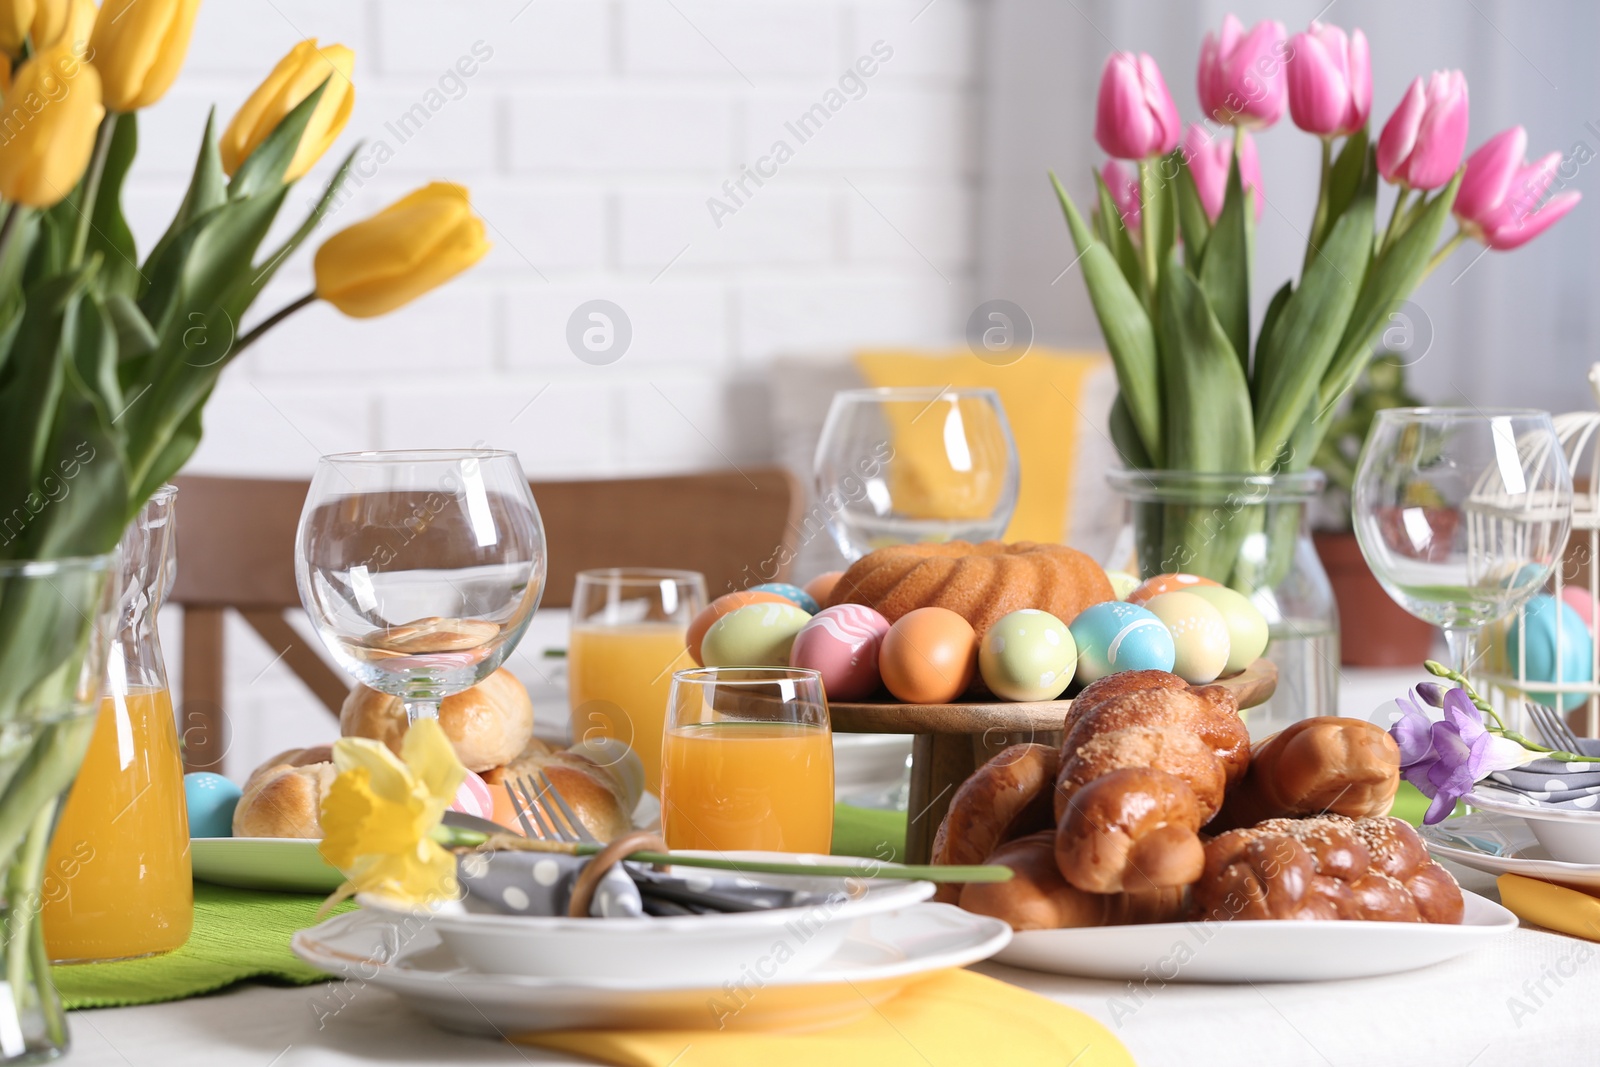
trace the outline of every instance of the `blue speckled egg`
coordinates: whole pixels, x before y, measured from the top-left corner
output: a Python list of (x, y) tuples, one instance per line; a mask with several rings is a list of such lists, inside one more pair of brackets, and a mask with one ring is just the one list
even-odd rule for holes
[(241, 796), (241, 788), (224, 776), (208, 772), (195, 772), (184, 775), (184, 781), (189, 830), (191, 837), (199, 838), (232, 837), (232, 822), (235, 808)]
[[(1526, 621), (1526, 657), (1523, 677), (1531, 681), (1570, 683), (1586, 683), (1592, 680), (1593, 640), (1579, 613), (1570, 605), (1547, 594), (1541, 594), (1528, 601), (1523, 617)], [(1507, 667), (1513, 676), (1517, 675), (1521, 655), (1523, 623), (1514, 619), (1507, 628), (1504, 648)], [(1559, 693), (1529, 689), (1527, 696), (1536, 702), (1571, 710), (1583, 703), (1585, 695), (1579, 692)], [(1559, 647), (1557, 636), (1557, 614), (1560, 618)]]
[(814, 615), (820, 610), (818, 602), (813, 596), (800, 587), (789, 583), (777, 582), (769, 582), (750, 587), (752, 591), (769, 592), (788, 600), (808, 613)]
[(1106, 602), (1088, 607), (1074, 619), (1069, 628), (1078, 649), (1077, 681), (1087, 684), (1110, 674), (1128, 670), (1151, 669), (1171, 671), (1175, 663), (1176, 651), (1171, 633), (1156, 615), (1143, 607), (1122, 602)]

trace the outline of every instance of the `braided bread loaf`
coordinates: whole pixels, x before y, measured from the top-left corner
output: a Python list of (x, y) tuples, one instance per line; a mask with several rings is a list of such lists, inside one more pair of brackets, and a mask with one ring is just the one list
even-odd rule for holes
[(1087, 893), (1064, 880), (1055, 860), (1056, 832), (1047, 830), (1004, 843), (988, 857), (988, 862), (1011, 867), (1015, 876), (1007, 882), (969, 884), (961, 889), (959, 904), (965, 910), (1002, 919), (1018, 931), (1177, 921), (1185, 916), (1189, 906), (1187, 891), (1178, 887), (1143, 893)]

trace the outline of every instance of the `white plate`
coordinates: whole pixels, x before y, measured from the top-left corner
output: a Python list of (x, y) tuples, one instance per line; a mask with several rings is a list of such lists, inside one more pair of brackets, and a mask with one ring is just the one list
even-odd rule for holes
[[(479, 972), (559, 979), (600, 980), (625, 974), (649, 980), (659, 975), (712, 987), (736, 978), (742, 966), (770, 951), (778, 940), (790, 943), (786, 969), (796, 975), (822, 964), (838, 949), (855, 919), (910, 907), (932, 896), (935, 886), (928, 881), (868, 881), (857, 885), (865, 891), (852, 898), (845, 879), (754, 874), (761, 882), (835, 896), (811, 906), (724, 914), (603, 920), (470, 912), (458, 901), (450, 901), (423, 915), (446, 946), (463, 963)], [(836, 857), (750, 851), (715, 854), (733, 860), (831, 863), (850, 862)], [(399, 923), (412, 918), (412, 913), (388, 910), (382, 903), (361, 898), (363, 904)], [(672, 872), (684, 876), (722, 872), (684, 867)], [(692, 941), (693, 952), (683, 950)]]
[[(822, 965), (804, 974), (791, 973), (770, 947), (727, 978), (739, 988), (706, 987), (662, 977), (652, 982), (623, 978), (602, 982), (482, 974), (463, 967), (442, 943), (431, 922), (398, 923), (366, 909), (336, 917), (292, 937), (294, 953), (315, 967), (396, 993), (410, 1007), (447, 1029), (493, 1035), (564, 1028), (781, 1029), (799, 1030), (843, 1024), (861, 1016), (923, 976), (940, 969), (963, 966), (990, 957), (1011, 939), (1011, 929), (1003, 922), (940, 904), (917, 904), (903, 910), (859, 919), (837, 951)], [(697, 951), (693, 938), (680, 938), (683, 954)]]
[(344, 881), (339, 872), (325, 862), (317, 850), (318, 842), (310, 839), (275, 838), (229, 838), (191, 838), (191, 856), (194, 878), (201, 881), (240, 888), (327, 893), (337, 889)]
[(1564, 862), (1589, 864), (1600, 863), (1600, 811), (1582, 810), (1539, 803), (1514, 791), (1480, 786), (1464, 798), (1467, 804), (1489, 811), (1519, 817), (1525, 820), (1534, 836), (1550, 855)]
[(995, 961), (1046, 972), (1104, 979), (1169, 982), (1262, 982), (1331, 980), (1375, 976), (1420, 968), (1458, 956), (1517, 928), (1518, 918), (1498, 904), (1465, 891), (1465, 915), (1461, 925), (1364, 921), (1229, 921), (1156, 924), (1022, 932), (995, 957)]
[(1538, 842), (1526, 821), (1519, 817), (1485, 810), (1447, 819), (1435, 826), (1420, 826), (1419, 832), (1430, 852), (1468, 867), (1493, 874), (1512, 873), (1590, 889), (1600, 889), (1600, 864), (1581, 864), (1556, 861)]

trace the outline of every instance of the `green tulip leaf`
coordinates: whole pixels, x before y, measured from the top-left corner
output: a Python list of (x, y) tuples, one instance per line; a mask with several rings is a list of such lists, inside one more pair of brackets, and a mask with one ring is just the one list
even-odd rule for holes
[(1263, 375), (1262, 368), (1270, 363), (1275, 356), (1271, 347), (1277, 323), (1284, 307), (1294, 292), (1293, 282), (1285, 282), (1270, 300), (1264, 313), (1257, 338), (1253, 374), (1251, 380), (1252, 397), (1258, 407), (1261, 401), (1260, 384)]
[(1130, 417), (1153, 463), (1163, 463), (1158, 356), (1154, 328), (1137, 293), (1129, 286), (1111, 252), (1094, 239), (1082, 217), (1054, 174), (1049, 175), (1066, 217), (1084, 274), (1086, 285), (1108, 347)]
[(322, 195), (293, 234), (271, 253), (264, 262), (252, 268), (251, 272), (233, 287), (224, 303), (227, 310), (236, 320), (240, 319), (262, 290), (282, 266), (314, 231), (332, 207), (347, 179), (354, 160), (362, 146), (358, 143), (346, 156), (326, 186)]
[(88, 254), (100, 253), (104, 261), (97, 275), (97, 286), (101, 292), (135, 295), (143, 288), (135, 240), (122, 212), (122, 189), (138, 149), (137, 113), (108, 116), (106, 120), (116, 123), (93, 209), (86, 245)]
[[(1329, 226), (1346, 210), (1355, 197), (1361, 186), (1366, 166), (1375, 166), (1369, 147), (1367, 129), (1363, 127), (1347, 138), (1330, 170), (1327, 215)], [(1322, 234), (1313, 234), (1312, 239), (1319, 242)]]
[[(39, 471), (40, 489), (49, 501), (28, 531), (29, 557), (47, 559), (80, 554), (87, 550), (104, 553), (115, 547), (129, 518), (128, 480), (122, 442), (102, 394), (78, 372), (83, 362), (115, 364), (114, 342), (101, 314), (90, 299), (81, 299), (74, 310), (79, 339), (77, 360), (63, 360), (62, 387), (56, 429)], [(91, 354), (87, 350), (103, 346), (105, 351)]]
[(1098, 216), (1103, 241), (1112, 252), (1127, 281), (1142, 301), (1145, 297), (1145, 284), (1138, 253), (1132, 242), (1124, 221), (1109, 190), (1100, 174), (1095, 172), (1099, 209)]
[(228, 187), (228, 197), (232, 200), (246, 199), (267, 193), (284, 184), (284, 176), (299, 147), (305, 129), (331, 78), (340, 75), (334, 74), (324, 81), (300, 103), (296, 105), (239, 166)]
[(119, 363), (127, 363), (137, 360), (155, 350), (159, 343), (159, 338), (133, 299), (123, 294), (111, 293), (104, 298), (106, 310), (116, 334)]
[(1249, 237), (1245, 222), (1252, 205), (1244, 196), (1238, 160), (1231, 160), (1223, 206), (1208, 241), (1198, 274), (1198, 280), (1205, 297), (1240, 361), (1241, 369), (1248, 376), (1249, 342)]
[(1240, 361), (1199, 284), (1186, 269), (1172, 260), (1163, 272), (1159, 289), (1160, 347), (1164, 394), (1166, 464), (1175, 470), (1233, 472), (1249, 469), (1255, 448), (1248, 387)]
[(1180, 167), (1174, 186), (1177, 217), (1185, 248), (1185, 261), (1191, 271), (1198, 270), (1212, 231), (1212, 226), (1198, 193), (1191, 170), (1186, 161)]
[[(160, 274), (175, 280), (175, 270), (162, 271), (162, 266), (179, 234), (191, 228), (197, 219), (221, 206), (227, 199), (227, 179), (221, 164), (217, 139), (215, 107), (208, 114), (201, 145), (183, 201), (163, 236), (158, 240), (145, 262), (143, 272), (147, 289), (154, 286), (154, 276)], [(148, 304), (165, 305), (165, 293), (149, 297)], [(146, 300), (147, 293), (142, 291), (140, 300)]]
[(1111, 439), (1125, 466), (1134, 469), (1149, 469), (1154, 465), (1135, 425), (1123, 395), (1119, 391), (1112, 405), (1109, 421)]
[(198, 447), (203, 435), (203, 409), (211, 394), (209, 389), (202, 393), (185, 416), (172, 427), (162, 447), (148, 464), (148, 468), (141, 483), (135, 487), (134, 499), (146, 500), (181, 469)]

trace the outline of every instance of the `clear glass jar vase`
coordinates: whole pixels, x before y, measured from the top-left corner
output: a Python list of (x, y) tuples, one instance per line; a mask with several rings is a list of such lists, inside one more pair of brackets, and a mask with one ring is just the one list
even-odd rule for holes
[(134, 958), (167, 952), (185, 944), (193, 923), (193, 891), (182, 761), (165, 666), (157, 628), (157, 612), (170, 591), (175, 569), (174, 505), (177, 489), (171, 485), (160, 488), (125, 531), (120, 547), (120, 602), (100, 707), (81, 775), (66, 801), (50, 851), (49, 865), (57, 881), (47, 888), (43, 915), (46, 947), (52, 960), (64, 963)]
[(1337, 608), (1332, 589), (1310, 536), (1309, 507), (1324, 487), (1324, 474), (1315, 470), (1274, 475), (1241, 475), (1139, 469), (1109, 471), (1108, 483), (1130, 503), (1127, 523), (1112, 562), (1144, 577), (1178, 571), (1197, 574), (1241, 591), (1264, 613), (1271, 638), (1265, 656), (1279, 668), (1276, 693), (1266, 704), (1245, 713), (1252, 737), (1261, 737), (1305, 717), (1337, 714), (1339, 647)]
[(106, 556), (37, 562), (0, 562), (0, 1064), (33, 1063), (61, 1056), (69, 1046), (65, 1014), (51, 981), (41, 922), (41, 904), (59, 883), (61, 872), (48, 861), (48, 849), (59, 803), (79, 770), (95, 722), (93, 713), (105, 667), (114, 557)]

